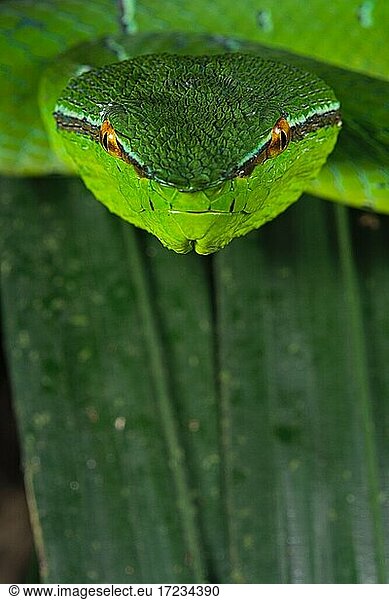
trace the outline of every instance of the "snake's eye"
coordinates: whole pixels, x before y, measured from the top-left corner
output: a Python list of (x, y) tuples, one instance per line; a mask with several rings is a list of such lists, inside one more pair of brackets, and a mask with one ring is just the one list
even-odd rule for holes
[(274, 157), (283, 152), (287, 147), (289, 143), (291, 136), (291, 132), (289, 124), (284, 117), (281, 117), (274, 126), (271, 133), (271, 139), (267, 148), (267, 157), (270, 158)]
[(100, 142), (103, 148), (110, 154), (118, 158), (122, 158), (123, 154), (122, 148), (117, 140), (115, 132), (112, 126), (108, 120), (105, 120), (102, 124), (100, 128), (99, 136)]

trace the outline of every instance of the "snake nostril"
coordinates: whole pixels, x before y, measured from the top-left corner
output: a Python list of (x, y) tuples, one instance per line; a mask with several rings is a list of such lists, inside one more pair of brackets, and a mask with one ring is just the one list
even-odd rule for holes
[(235, 198), (234, 198), (230, 206), (229, 211), (230, 213), (234, 212), (235, 202)]

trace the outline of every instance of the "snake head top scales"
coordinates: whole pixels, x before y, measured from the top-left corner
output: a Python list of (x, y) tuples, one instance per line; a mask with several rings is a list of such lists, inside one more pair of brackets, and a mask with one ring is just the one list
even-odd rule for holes
[(263, 59), (253, 54), (236, 54), (205, 56), (146, 55), (88, 71), (70, 80), (57, 102), (54, 113), (58, 131), (87, 187), (112, 211), (128, 221), (153, 233), (169, 248), (181, 253), (194, 249), (202, 255), (214, 252), (232, 240), (274, 218), (296, 200), (319, 171), (335, 144), (340, 124), (339, 105), (332, 90), (319, 78), (290, 65)]

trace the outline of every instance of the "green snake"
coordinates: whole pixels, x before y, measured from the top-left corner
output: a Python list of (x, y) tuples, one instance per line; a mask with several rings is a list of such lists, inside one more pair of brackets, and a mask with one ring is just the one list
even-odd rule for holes
[[(255, 3), (247, 0), (238, 8), (229, 0), (219, 0), (213, 4), (170, 1), (159, 4), (150, 0), (135, 2), (53, 2), (14, 1), (0, 3), (0, 67), (3, 91), (1, 96), (0, 167), (5, 175), (79, 174), (97, 199), (123, 219), (156, 235), (165, 246), (181, 254), (193, 249), (200, 254), (211, 253), (279, 215), (305, 192), (353, 206), (389, 213), (388, 147), (389, 143), (385, 48), (374, 52), (371, 39), (385, 44), (389, 12), (384, 2), (335, 2), (331, 12), (343, 11), (352, 42), (338, 41), (339, 51), (326, 47), (328, 9), (322, 0), (302, 9), (298, 0)], [(293, 6), (297, 9), (295, 19), (285, 21)], [(297, 52), (262, 45), (258, 42), (291, 48)]]

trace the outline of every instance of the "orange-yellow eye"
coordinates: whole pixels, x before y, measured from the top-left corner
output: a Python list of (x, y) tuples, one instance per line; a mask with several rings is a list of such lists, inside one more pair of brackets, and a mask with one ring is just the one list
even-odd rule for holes
[(271, 133), (271, 139), (269, 144), (267, 148), (267, 158), (271, 158), (276, 156), (284, 151), (287, 147), (289, 143), (291, 136), (291, 132), (289, 124), (284, 117), (281, 117), (274, 126)]
[(101, 125), (99, 137), (100, 137), (100, 142), (103, 148), (110, 154), (118, 158), (123, 158), (123, 151), (120, 145), (117, 140), (115, 132), (112, 126), (108, 120), (105, 120)]

